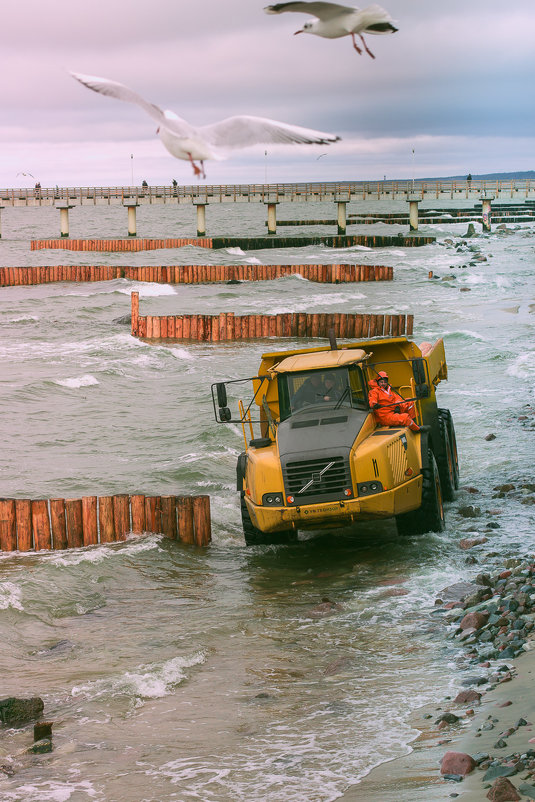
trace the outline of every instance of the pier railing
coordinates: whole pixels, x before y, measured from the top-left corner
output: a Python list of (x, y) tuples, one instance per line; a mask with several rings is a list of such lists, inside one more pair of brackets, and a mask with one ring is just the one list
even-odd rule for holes
[(425, 198), (477, 199), (480, 194), (493, 194), (498, 198), (510, 198), (535, 197), (535, 180), (444, 181), (387, 181), (257, 184), (137, 186), (0, 188), (0, 206), (28, 206), (53, 205), (58, 202), (88, 205), (120, 204), (126, 201), (135, 201), (140, 204), (183, 203), (202, 201), (209, 203), (244, 202), (275, 202), (374, 199), (400, 199), (416, 195)]

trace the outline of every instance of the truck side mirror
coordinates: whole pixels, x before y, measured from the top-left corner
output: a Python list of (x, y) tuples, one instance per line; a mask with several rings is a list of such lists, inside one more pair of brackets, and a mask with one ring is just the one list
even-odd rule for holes
[(231, 412), (229, 408), (225, 406), (221, 407), (219, 407), (219, 418), (221, 422), (227, 422), (231, 420)]
[(423, 383), (421, 384), (417, 384), (415, 388), (416, 390), (416, 397), (419, 399), (428, 398), (430, 395), (429, 387), (427, 383)]
[(225, 383), (216, 383), (216, 388), (218, 405), (221, 409), (227, 407), (227, 396), (226, 387)]

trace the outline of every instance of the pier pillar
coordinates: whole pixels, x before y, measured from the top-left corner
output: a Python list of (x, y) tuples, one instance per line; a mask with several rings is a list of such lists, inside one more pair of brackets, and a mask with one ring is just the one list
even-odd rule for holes
[(60, 237), (69, 237), (69, 217), (68, 213), (70, 208), (75, 208), (67, 202), (56, 203), (56, 207), (60, 212)]
[(128, 236), (137, 236), (136, 209), (139, 204), (134, 200), (130, 200), (122, 202), (124, 206), (128, 211)]
[(268, 198), (268, 200), (263, 202), (267, 205), (267, 219), (268, 235), (276, 235), (276, 208), (278, 201)]
[(345, 235), (347, 226), (346, 219), (346, 208), (348, 201), (347, 199), (340, 199), (335, 196), (335, 201), (337, 204), (337, 224), (338, 228), (337, 233), (340, 235)]
[(206, 236), (206, 213), (205, 211), (208, 204), (206, 200), (199, 201), (197, 200), (193, 200), (193, 204), (197, 209), (197, 236), (202, 237)]
[(421, 196), (409, 195), (407, 199), (409, 203), (409, 223), (410, 231), (418, 231), (418, 204), (421, 200)]
[(486, 193), (482, 193), (481, 197), (482, 205), (482, 228), (483, 232), (491, 233), (491, 201), (495, 199), (495, 195)]
[(0, 240), (1, 238), (1, 211), (6, 207), (0, 206), (0, 207)]

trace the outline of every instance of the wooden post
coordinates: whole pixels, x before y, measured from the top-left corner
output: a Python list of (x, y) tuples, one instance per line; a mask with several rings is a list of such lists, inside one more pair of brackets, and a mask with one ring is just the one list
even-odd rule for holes
[(132, 523), (132, 532), (135, 534), (140, 534), (146, 531), (145, 518), (145, 496), (141, 494), (135, 494), (130, 496), (130, 500)]
[(17, 536), (18, 551), (28, 551), (32, 549), (32, 533), (31, 510), (31, 501), (28, 499), (17, 499), (15, 502), (16, 514)]
[(82, 515), (83, 545), (85, 546), (98, 544), (97, 511), (97, 499), (96, 495), (91, 497), (82, 497)]
[(98, 503), (100, 538), (100, 543), (109, 543), (115, 541), (115, 529), (113, 503), (113, 496), (105, 496), (103, 497), (99, 497)]
[(161, 512), (160, 497), (146, 496), (145, 501), (146, 530), (151, 533), (161, 533)]
[(0, 549), (3, 551), (13, 551), (17, 549), (16, 514), (16, 507), (14, 499), (0, 499)]
[(50, 516), (52, 535), (52, 543), (54, 550), (60, 550), (68, 548), (65, 511), (65, 502), (63, 498), (50, 499)]
[(51, 549), (51, 534), (48, 510), (48, 506), (46, 498), (41, 500), (32, 500), (31, 504), (32, 512), (32, 525), (34, 536), (34, 547), (36, 551), (41, 550), (47, 550)]
[(207, 201), (198, 201), (194, 200), (193, 203), (197, 208), (197, 237), (205, 237), (206, 233), (206, 221), (205, 210), (208, 203)]
[(421, 200), (421, 197), (416, 195), (408, 195), (409, 209), (409, 223), (410, 231), (418, 231), (418, 204)]
[(65, 499), (65, 507), (67, 530), (67, 540), (69, 548), (77, 548), (84, 545), (83, 538), (82, 507), (82, 503), (81, 499)]
[(177, 528), (176, 507), (175, 496), (161, 496), (161, 528), (164, 535), (169, 538), (177, 540)]
[(195, 544), (193, 513), (193, 499), (189, 496), (177, 496), (176, 501), (177, 505), (178, 523), (178, 536), (181, 542), (188, 544)]
[(276, 209), (277, 201), (269, 199), (265, 202), (268, 208), (267, 213), (268, 235), (276, 235)]
[(131, 292), (131, 332), (133, 336), (138, 336), (139, 316), (139, 292)]
[(337, 205), (337, 231), (338, 235), (345, 235), (347, 230), (346, 213), (347, 199), (342, 200), (335, 198)]
[(207, 495), (202, 495), (193, 497), (193, 508), (194, 528), (195, 544), (198, 546), (207, 546), (211, 541), (210, 497)]
[(127, 494), (121, 494), (113, 497), (113, 505), (116, 540), (125, 540), (127, 535), (131, 530), (130, 526), (129, 505), (129, 498)]

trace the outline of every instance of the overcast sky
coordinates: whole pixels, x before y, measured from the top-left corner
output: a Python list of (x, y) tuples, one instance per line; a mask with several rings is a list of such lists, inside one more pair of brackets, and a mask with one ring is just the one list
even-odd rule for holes
[(535, 169), (534, 67), (535, 63), (535, 0), (384, 0), (400, 31), (392, 35), (366, 37), (376, 59), (355, 52), (348, 37), (332, 41), (309, 35), (292, 36), (310, 16), (293, 13), (265, 15), (263, 0), (2, 0), (0, 106), (0, 187), (31, 186), (38, 180), (42, 186), (126, 185), (147, 180), (149, 184), (196, 183), (189, 163), (172, 158), (155, 134), (155, 123), (141, 108), (95, 94), (72, 79), (69, 70), (119, 80), (162, 108), (170, 109), (193, 124), (207, 124), (235, 114), (254, 114), (338, 134), (343, 141), (328, 146), (260, 147), (236, 152), (225, 162), (207, 162), (207, 184), (399, 178)]

